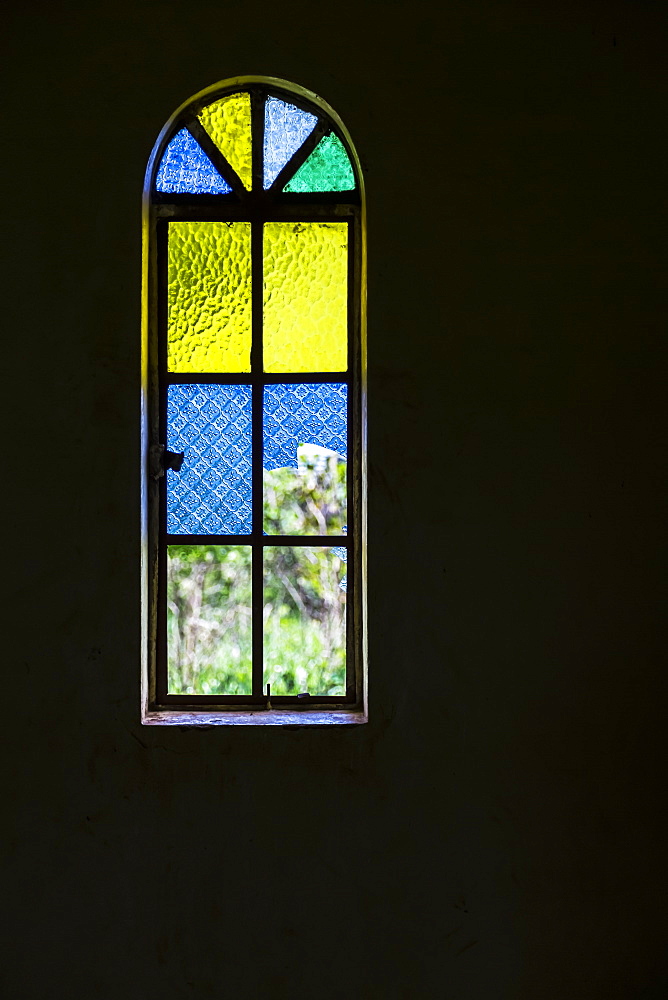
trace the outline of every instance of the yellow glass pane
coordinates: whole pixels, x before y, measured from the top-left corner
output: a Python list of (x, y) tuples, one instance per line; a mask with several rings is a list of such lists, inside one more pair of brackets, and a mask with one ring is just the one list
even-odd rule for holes
[(251, 312), (250, 222), (225, 222), (180, 221), (170, 223), (168, 233), (168, 371), (179, 373), (250, 372)]
[(252, 182), (252, 152), (250, 95), (246, 93), (239, 93), (224, 98), (206, 107), (200, 112), (199, 119), (204, 127), (237, 174), (247, 190), (251, 190)]
[(288, 222), (264, 224), (264, 370), (271, 373), (345, 371), (347, 367), (347, 313), (348, 223)]

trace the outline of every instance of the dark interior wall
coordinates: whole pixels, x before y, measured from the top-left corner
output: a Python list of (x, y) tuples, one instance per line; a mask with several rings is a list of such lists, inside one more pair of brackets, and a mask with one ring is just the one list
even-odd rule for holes
[[(5, 929), (0, 977), (11, 1000), (221, 997), (490, 1000), (661, 998), (667, 995), (664, 724), (661, 409), (665, 375), (659, 243), (665, 174), (659, 154), (666, 102), (664, 9), (658, 2), (469, 2), (313, 5), (116, 2), (92, 6), (11, 4), (5, 20), (4, 239), (5, 401), (5, 584), (4, 678)], [(291, 78), (326, 98), (346, 121), (366, 169), (369, 201), (371, 723), (354, 731), (169, 730), (139, 726), (139, 379), (140, 195), (144, 165), (163, 122), (185, 98), (217, 80), (246, 72)]]

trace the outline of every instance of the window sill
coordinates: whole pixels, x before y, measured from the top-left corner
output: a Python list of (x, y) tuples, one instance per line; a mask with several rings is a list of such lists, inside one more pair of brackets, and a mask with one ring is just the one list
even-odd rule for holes
[(297, 728), (344, 726), (352, 726), (366, 723), (368, 719), (364, 712), (347, 710), (301, 711), (273, 709), (260, 711), (187, 711), (179, 712), (160, 710), (149, 711), (142, 719), (142, 725), (201, 727), (232, 726), (265, 726)]

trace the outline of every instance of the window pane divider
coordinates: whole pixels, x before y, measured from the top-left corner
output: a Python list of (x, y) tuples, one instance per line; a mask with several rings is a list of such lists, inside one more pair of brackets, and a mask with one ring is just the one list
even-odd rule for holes
[(209, 373), (188, 372), (184, 373), (166, 373), (163, 378), (165, 384), (213, 384), (230, 385), (234, 384), (258, 386), (282, 384), (301, 384), (338, 383), (347, 384), (350, 380), (347, 372), (301, 373), (282, 374), (270, 373)]
[(233, 535), (227, 534), (208, 534), (204, 535), (190, 534), (176, 534), (166, 533), (165, 538), (167, 545), (189, 544), (234, 545), (250, 545), (254, 543), (265, 547), (282, 545), (324, 547), (333, 546), (348, 547), (352, 538), (348, 535), (268, 535), (263, 534), (257, 539), (254, 533)]
[[(251, 490), (252, 516), (251, 524), (252, 564), (251, 592), (252, 596), (252, 693), (255, 698), (261, 697), (263, 693), (264, 662), (263, 581), (263, 548), (259, 543), (262, 536), (263, 511), (263, 393), (260, 380), (264, 365), (263, 356), (263, 222), (259, 219), (252, 219), (251, 224), (251, 310), (252, 336), (251, 342), (252, 404), (252, 442), (251, 446), (252, 478)], [(261, 183), (262, 148), (264, 133), (261, 111), (263, 107), (255, 94), (251, 99), (252, 155), (252, 187), (255, 192)]]

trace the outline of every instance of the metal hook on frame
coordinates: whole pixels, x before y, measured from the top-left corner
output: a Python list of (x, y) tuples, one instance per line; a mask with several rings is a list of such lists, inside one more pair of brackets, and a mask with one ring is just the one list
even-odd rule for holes
[(164, 475), (167, 469), (173, 469), (176, 473), (180, 471), (183, 464), (185, 452), (175, 453), (167, 450), (163, 444), (153, 444), (149, 450), (149, 459), (150, 471), (152, 478), (156, 481)]

